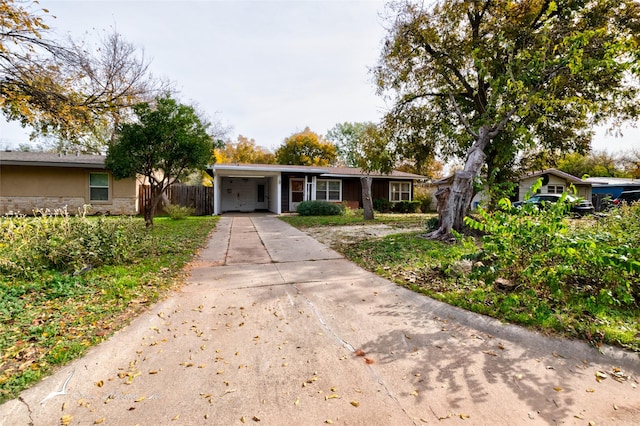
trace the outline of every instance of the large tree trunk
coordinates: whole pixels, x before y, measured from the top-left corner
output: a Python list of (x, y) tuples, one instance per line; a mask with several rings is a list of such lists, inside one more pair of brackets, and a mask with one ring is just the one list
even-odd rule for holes
[(463, 170), (455, 173), (446, 205), (445, 209), (440, 215), (440, 225), (438, 229), (426, 235), (429, 238), (446, 240), (452, 238), (451, 229), (461, 232), (464, 224), (463, 219), (468, 213), (473, 196), (473, 183), (475, 179), (479, 174), (484, 163), (485, 157), (484, 151), (490, 141), (489, 129), (483, 126), (478, 133), (478, 138), (468, 150), (464, 168)]
[(362, 189), (362, 195), (364, 215), (364, 220), (374, 220), (374, 215), (373, 202), (371, 193), (372, 181), (372, 176), (363, 176), (360, 178)]

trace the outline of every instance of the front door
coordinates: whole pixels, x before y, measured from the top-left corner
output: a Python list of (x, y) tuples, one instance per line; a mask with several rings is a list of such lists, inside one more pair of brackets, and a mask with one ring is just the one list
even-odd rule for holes
[(256, 210), (266, 210), (267, 208), (266, 186), (264, 182), (258, 182), (256, 188), (256, 204), (255, 206)]
[(297, 206), (304, 200), (305, 186), (305, 178), (290, 178), (289, 211), (293, 212), (297, 210)]

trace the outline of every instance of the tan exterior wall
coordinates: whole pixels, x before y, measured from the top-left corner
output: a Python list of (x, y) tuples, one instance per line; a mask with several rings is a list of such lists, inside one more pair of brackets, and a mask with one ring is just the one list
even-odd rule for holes
[[(69, 213), (74, 214), (86, 204), (91, 204), (90, 214), (101, 213), (107, 213), (117, 215), (137, 215), (137, 183), (135, 179), (115, 180), (109, 171), (101, 169), (91, 169), (67, 167), (53, 167), (13, 166), (3, 165), (0, 170), (0, 214), (15, 213), (32, 214), (34, 210), (55, 209), (61, 209), (66, 207)], [(91, 201), (89, 193), (89, 173), (109, 173), (109, 199), (105, 201)]]

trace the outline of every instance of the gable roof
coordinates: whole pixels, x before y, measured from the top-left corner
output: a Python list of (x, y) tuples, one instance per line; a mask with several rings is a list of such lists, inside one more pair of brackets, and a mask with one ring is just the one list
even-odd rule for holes
[[(213, 173), (226, 171), (241, 172), (261, 172), (302, 173), (315, 174), (321, 177), (359, 177), (367, 174), (361, 168), (345, 167), (335, 167), (288, 165), (267, 164), (220, 163), (212, 165), (208, 167)], [(374, 172), (368, 173), (375, 178), (408, 179), (416, 180), (428, 178), (420, 175), (393, 170), (390, 174), (385, 174), (378, 172)]]
[(14, 165), (29, 166), (52, 167), (67, 167), (88, 168), (105, 169), (105, 156), (101, 155), (72, 154), (60, 153), (34, 152), (13, 151), (0, 151), (0, 165)]
[(529, 173), (521, 177), (521, 179), (531, 178), (535, 177), (539, 177), (546, 174), (552, 174), (565, 179), (569, 182), (579, 185), (591, 185), (591, 183), (581, 179), (568, 173), (564, 172), (554, 168), (550, 168), (545, 170)]

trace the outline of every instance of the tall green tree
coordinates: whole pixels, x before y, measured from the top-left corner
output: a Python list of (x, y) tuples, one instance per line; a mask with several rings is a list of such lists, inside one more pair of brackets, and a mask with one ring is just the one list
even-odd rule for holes
[(636, 148), (628, 151), (624, 153), (622, 159), (627, 176), (629, 176), (636, 179), (640, 179), (640, 148)]
[(585, 151), (589, 146), (592, 125), (609, 119), (617, 123), (638, 115), (640, 55), (640, 7), (635, 0), (595, 0), (589, 1), (563, 0), (441, 0), (428, 7), (422, 2), (401, 1), (393, 4), (394, 15), (375, 74), (379, 93), (391, 98), (394, 106), (385, 119), (393, 140), (411, 139), (412, 143), (429, 145), (443, 154), (464, 158), (464, 169), (455, 174), (440, 226), (431, 236), (448, 238), (452, 229), (460, 230), (470, 206), (474, 185), (483, 170), (486, 177), (494, 179), (509, 168), (522, 150), (534, 146), (544, 149)]
[(359, 167), (365, 173), (360, 177), (362, 190), (363, 208), (363, 215), (365, 220), (374, 220), (374, 214), (372, 192), (372, 172), (391, 173), (394, 163), (394, 156), (387, 143), (387, 138), (380, 127), (371, 122), (359, 123), (350, 123), (346, 122), (337, 124), (327, 133), (327, 138), (336, 144), (341, 160), (349, 167)]
[(165, 191), (177, 180), (196, 170), (202, 170), (213, 158), (213, 151), (216, 147), (212, 136), (208, 133), (209, 123), (198, 116), (193, 107), (181, 104), (167, 95), (156, 99), (154, 104), (140, 103), (133, 108), (137, 121), (120, 125), (115, 139), (110, 145), (107, 153), (106, 166), (112, 170), (114, 177), (118, 179), (142, 176), (150, 187), (150, 195), (145, 206), (145, 222), (148, 227), (153, 226), (153, 217)]
[(279, 164), (292, 165), (317, 166), (328, 166), (334, 164), (337, 158), (336, 147), (321, 136), (306, 127), (304, 131), (293, 134), (284, 140), (282, 145), (275, 151), (276, 161)]
[(336, 147), (338, 162), (348, 167), (359, 167), (359, 162), (361, 155), (362, 138), (367, 127), (374, 124), (370, 122), (346, 122), (336, 124), (333, 128), (328, 131), (326, 136), (329, 141), (333, 142)]
[(558, 169), (578, 177), (588, 176), (595, 177), (630, 177), (625, 169), (624, 159), (620, 158), (616, 158), (616, 156), (605, 151), (593, 151), (585, 155), (577, 153), (567, 153), (560, 158), (554, 166)]

